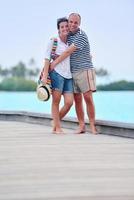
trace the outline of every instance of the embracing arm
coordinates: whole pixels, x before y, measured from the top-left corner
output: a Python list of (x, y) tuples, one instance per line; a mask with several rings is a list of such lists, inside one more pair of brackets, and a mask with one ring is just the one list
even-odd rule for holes
[(66, 51), (65, 51), (59, 56), (57, 57), (59, 58), (55, 58), (57, 59), (53, 61), (50, 66), (50, 70), (53, 70), (57, 64), (58, 64), (64, 60), (66, 58), (72, 54), (77, 48), (74, 44), (73, 44), (69, 46)]

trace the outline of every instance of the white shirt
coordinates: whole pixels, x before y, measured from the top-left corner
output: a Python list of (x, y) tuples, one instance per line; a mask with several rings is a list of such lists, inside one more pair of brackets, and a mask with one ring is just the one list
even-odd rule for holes
[[(69, 56), (66, 58), (61, 62), (55, 66), (55, 71), (65, 78), (69, 79), (73, 77), (72, 76), (70, 69), (70, 56)], [(58, 55), (60, 55), (68, 48), (68, 44), (66, 44), (62, 41), (61, 40), (58, 36), (57, 39), (57, 45), (55, 53)], [(51, 53), (53, 44), (53, 39), (51, 39), (48, 44), (45, 54), (45, 58), (50, 60)]]

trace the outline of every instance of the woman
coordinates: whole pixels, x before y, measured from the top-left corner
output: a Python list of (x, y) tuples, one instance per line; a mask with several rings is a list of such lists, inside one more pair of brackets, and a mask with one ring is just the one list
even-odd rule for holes
[[(64, 132), (63, 131), (61, 127), (60, 121), (67, 113), (70, 109), (73, 103), (73, 88), (72, 77), (70, 69), (70, 57), (67, 57), (66, 59), (55, 66), (54, 70), (50, 71), (49, 73), (51, 81), (52, 89), (52, 106), (53, 128), (53, 133), (59, 134)], [(57, 43), (56, 52), (55, 50), (56, 55), (61, 55), (68, 47), (67, 40), (67, 36), (69, 32), (68, 23), (68, 22), (67, 18), (61, 18), (57, 20), (57, 26), (58, 32)], [(51, 58), (51, 53), (54, 39), (50, 39), (52, 40), (49, 42), (45, 57), (45, 68), (42, 80), (45, 84), (47, 81), (47, 77)], [(59, 106), (62, 94), (63, 94), (64, 100), (64, 106), (59, 111)]]

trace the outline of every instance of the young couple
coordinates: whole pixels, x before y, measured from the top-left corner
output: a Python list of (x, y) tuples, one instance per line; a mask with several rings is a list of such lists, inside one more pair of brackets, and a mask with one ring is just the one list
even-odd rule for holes
[[(54, 39), (51, 39), (48, 45), (45, 57), (44, 70), (45, 68), (42, 80), (45, 84), (47, 81), (48, 70), (51, 79), (52, 89), (52, 106), (53, 128), (53, 133), (63, 133), (61, 126), (60, 120), (65, 116), (70, 109), (73, 104), (73, 99), (75, 102), (75, 107), (78, 120), (79, 124), (79, 128), (76, 133), (84, 133), (86, 132), (84, 116), (83, 103), (82, 99), (84, 98), (86, 104), (87, 114), (89, 119), (90, 125), (90, 132), (94, 134), (98, 134), (95, 125), (95, 109), (93, 100), (92, 96), (92, 92), (96, 91), (95, 76), (95, 71), (92, 64), (90, 53), (90, 47), (87, 36), (84, 31), (80, 30), (81, 16), (76, 13), (71, 13), (68, 18), (61, 18), (57, 20), (58, 37), (57, 38), (57, 45), (55, 53), (59, 56), (50, 64), (51, 58), (51, 53), (53, 46)], [(59, 106), (62, 94), (64, 98), (64, 106), (59, 110)]]

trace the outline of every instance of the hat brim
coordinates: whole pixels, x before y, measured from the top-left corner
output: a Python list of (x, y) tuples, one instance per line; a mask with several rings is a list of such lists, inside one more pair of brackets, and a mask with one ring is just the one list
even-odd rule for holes
[(50, 97), (51, 93), (51, 90), (49, 85), (47, 83), (46, 85), (40, 84), (37, 88), (37, 96), (39, 100), (44, 101), (48, 101)]

